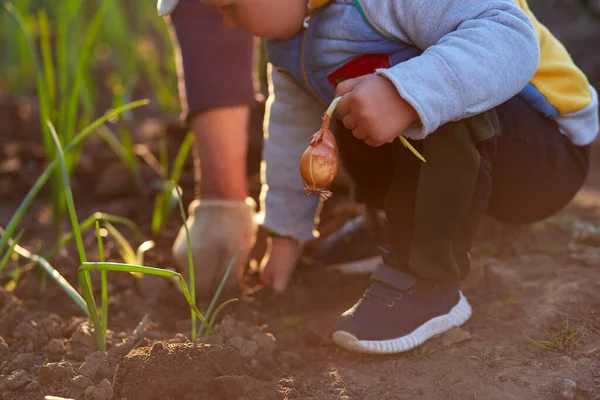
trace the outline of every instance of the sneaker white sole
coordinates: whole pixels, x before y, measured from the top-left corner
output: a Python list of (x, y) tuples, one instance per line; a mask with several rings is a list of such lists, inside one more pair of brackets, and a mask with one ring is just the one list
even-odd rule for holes
[(379, 256), (369, 258), (346, 263), (336, 264), (328, 268), (330, 268), (334, 270), (338, 270), (341, 274), (348, 275), (358, 275), (371, 274), (382, 262), (382, 258), (383, 257)]
[(408, 351), (419, 346), (428, 340), (464, 323), (471, 317), (472, 309), (466, 298), (460, 291), (459, 293), (459, 301), (447, 314), (436, 317), (428, 321), (409, 334), (400, 338), (377, 341), (372, 341), (360, 340), (350, 333), (343, 331), (337, 331), (333, 333), (333, 342), (337, 345), (347, 350), (360, 353), (381, 354), (394, 354)]

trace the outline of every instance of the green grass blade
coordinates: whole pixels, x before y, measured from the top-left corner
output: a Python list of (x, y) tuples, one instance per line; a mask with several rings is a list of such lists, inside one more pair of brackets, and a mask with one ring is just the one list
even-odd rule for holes
[(86, 272), (97, 271), (122, 272), (136, 273), (172, 278), (176, 278), (181, 275), (174, 271), (161, 268), (137, 265), (138, 264), (133, 264), (110, 262), (83, 262), (80, 267), (79, 270)]
[(44, 67), (46, 88), (47, 88), (48, 103), (51, 109), (55, 103), (56, 94), (54, 62), (53, 62), (51, 45), (50, 30), (46, 10), (43, 9), (39, 11), (38, 17), (38, 21), (40, 41), (40, 48), (42, 56), (42, 62)]
[[(100, 212), (96, 212), (79, 224), (82, 232), (90, 228), (98, 221), (105, 222), (109, 222), (113, 224), (120, 224), (126, 226), (133, 231), (136, 237), (142, 237), (141, 232), (138, 226), (132, 220), (119, 216)], [(63, 236), (58, 243), (45, 257), (49, 260), (55, 257), (58, 252), (69, 242), (73, 239), (73, 232), (71, 231)]]
[(73, 49), (75, 42), (68, 37), (77, 31), (73, 27), (73, 22), (77, 22), (77, 15), (82, 16), (84, 13), (79, 9), (84, 1), (74, 1), (70, 0), (60, 2), (57, 13), (60, 17), (60, 23), (57, 24), (57, 35), (56, 46), (57, 58), (58, 84), (61, 101), (60, 100), (58, 125), (63, 129), (66, 124), (68, 99), (69, 94), (68, 89), (69, 77), (75, 74), (71, 66)]
[[(58, 73), (58, 93), (61, 99), (66, 99), (68, 95), (68, 86), (69, 76), (72, 71), (69, 67), (68, 47), (69, 41), (69, 35), (71, 27), (71, 23), (73, 16), (77, 14), (82, 1), (63, 1), (58, 3), (57, 15), (60, 15), (60, 23), (56, 24), (57, 33), (56, 44), (57, 67)], [(61, 101), (59, 125), (63, 123), (66, 104), (66, 101)]]
[[(12, 241), (10, 238), (8, 241), (14, 249), (15, 253), (24, 258), (40, 266), (59, 286), (88, 317), (90, 315), (86, 303), (82, 297), (58, 271), (44, 258), (30, 252)], [(0, 226), (0, 232), (5, 238), (7, 232), (2, 228)]]
[[(34, 65), (39, 106), (42, 136), (47, 159), (55, 158), (56, 154), (48, 127), (45, 121), (50, 118), (50, 111), (53, 106), (49, 102), (44, 74), (41, 61), (39, 59), (33, 37), (27, 26), (26, 22), (18, 9), (15, 8), (12, 3), (7, 2), (2, 4), (4, 8), (8, 11), (15, 21), (24, 37), (29, 52)], [(64, 205), (64, 197), (59, 189), (60, 179), (58, 175), (54, 175), (51, 184), (51, 199), (53, 206), (53, 211), (52, 218), (54, 226), (57, 228), (63, 214)]]
[(162, 176), (160, 177), (164, 180), (167, 180), (168, 172), (168, 152), (166, 135), (163, 133), (159, 135), (159, 161), (161, 166), (161, 170)]
[[(183, 204), (182, 199), (181, 192), (178, 186), (173, 182), (171, 182), (174, 187), (177, 191), (177, 198), (179, 205), (182, 220), (186, 235), (186, 239), (188, 262), (188, 271), (190, 290), (194, 307), (196, 303), (195, 292), (195, 278), (193, 261), (192, 250), (189, 231), (187, 224), (187, 216)], [(192, 329), (192, 340), (195, 341), (196, 339), (196, 321), (193, 312), (191, 317)]]
[(191, 308), (194, 310), (195, 314), (203, 323), (207, 323), (207, 321), (203, 315), (198, 309), (193, 301), (184, 279), (179, 273), (164, 269), (152, 267), (119, 263), (103, 262), (85, 262), (80, 265), (79, 272), (102, 271), (124, 272), (160, 276), (168, 278), (177, 278), (178, 280), (183, 294)]
[[(240, 249), (234, 256), (231, 260), (221, 281), (219, 286), (216, 291), (206, 312), (206, 318), (211, 318), (212, 311), (216, 305), (219, 298), (223, 290), (225, 285), (229, 278), (231, 272), (237, 260), (244, 249)], [(200, 328), (200, 335), (202, 335), (206, 327), (202, 324)]]
[(132, 142), (131, 136), (126, 128), (123, 128), (121, 132), (121, 140), (111, 131), (104, 126), (98, 129), (98, 134), (115, 153), (119, 158), (130, 170), (133, 177), (138, 185), (142, 183), (136, 156)]
[(102, 333), (102, 324), (98, 315), (98, 309), (93, 295), (90, 272), (79, 269), (78, 272), (78, 278), (82, 294), (89, 312), (90, 319), (91, 319), (94, 326), (96, 337), (97, 350), (103, 353), (105, 352), (105, 344), (104, 337)]
[[(158, 194), (155, 201), (155, 205), (152, 217), (152, 232), (155, 234), (159, 232), (166, 223), (173, 210), (177, 205), (179, 196), (176, 188), (171, 184), (167, 184), (163, 192)], [(184, 164), (187, 157), (194, 142), (195, 136), (191, 131), (186, 136), (179, 149), (175, 159), (171, 173), (171, 181), (176, 183), (179, 181)]]
[(112, 0), (104, 0), (99, 10), (97, 10), (92, 20), (84, 41), (83, 47), (78, 52), (78, 61), (75, 72), (73, 85), (68, 98), (66, 126), (65, 137), (69, 140), (73, 137), (75, 130), (76, 113), (78, 106), (79, 95), (84, 78), (89, 57), (92, 51), (93, 45), (106, 11), (112, 2)]
[(193, 132), (189, 132), (184, 139), (180, 147), (174, 162), (173, 167), (171, 174), (171, 181), (178, 183), (181, 175), (186, 158), (187, 158), (195, 139), (195, 136)]
[(116, 135), (105, 126), (101, 126), (103, 127), (98, 128), (97, 133), (102, 140), (107, 144), (120, 159), (124, 164), (129, 165), (127, 150)]
[(80, 228), (78, 221), (68, 175), (64, 154), (59, 138), (51, 122), (48, 119), (46, 122), (49, 128), (58, 153), (59, 163), (60, 163), (63, 183), (63, 189), (67, 203), (67, 205), (74, 235), (77, 246), (80, 262), (84, 262), (87, 261)]
[[(17, 210), (13, 215), (6, 228), (6, 233), (0, 237), (0, 255), (4, 250), (9, 238), (13, 234), (28, 208), (50, 177), (54, 168), (60, 163), (56, 157), (48, 166), (29, 191), (24, 199), (19, 206)], [(141, 100), (129, 104), (118, 109), (110, 110), (103, 116), (99, 118), (83, 130), (65, 147), (64, 152), (67, 153), (75, 148), (93, 132), (107, 121), (116, 118), (121, 112), (148, 104), (148, 100)]]
[[(107, 275), (106, 271), (101, 271), (101, 319), (102, 331), (104, 339), (105, 343), (107, 338), (108, 314), (108, 290)], [(105, 261), (104, 254), (104, 248), (102, 239), (98, 220), (96, 220), (95, 227), (98, 246), (99, 259), (100, 263)]]
[[(178, 204), (178, 200), (179, 196), (178, 195), (177, 190), (174, 186), (172, 189), (164, 192), (164, 197), (162, 213), (161, 222), (162, 220), (162, 226), (167, 223), (172, 211)], [(170, 182), (168, 186), (171, 186)], [(180, 190), (179, 186), (175, 185), (179, 188)]]
[(11, 245), (8, 251), (7, 252), (0, 261), (0, 275), (10, 259), (10, 258), (14, 252), (14, 249), (20, 240), (25, 230), (21, 230), (17, 237), (13, 240)]
[(104, 222), (104, 226), (108, 231), (110, 235), (114, 237), (119, 246), (121, 255), (126, 264), (136, 264), (136, 254), (133, 248), (124, 236), (109, 222)]
[(140, 245), (136, 251), (136, 263), (139, 264), (143, 264), (144, 262), (144, 254), (148, 251), (155, 247), (155, 242), (150, 240), (147, 240)]
[[(46, 88), (46, 84), (41, 64), (37, 55), (33, 38), (27, 27), (27, 25), (20, 12), (9, 1), (1, 4), (13, 18), (25, 39), (30, 54), (34, 65), (40, 111), (40, 115), (42, 122), (41, 127), (43, 135), (44, 144), (47, 152), (52, 149), (52, 143), (48, 129), (44, 122), (49, 116), (49, 106)], [(55, 154), (51, 152), (50, 154)]]
[(233, 298), (235, 299), (230, 299), (224, 302), (216, 308), (213, 314), (210, 318), (210, 320), (207, 329), (207, 335), (211, 335), (213, 330), (214, 325), (217, 317), (224, 308), (230, 304), (231, 304), (238, 301), (238, 299)]
[(178, 205), (178, 198), (177, 191), (170, 182), (163, 182), (162, 186), (167, 188), (163, 189), (163, 192), (158, 193), (155, 202), (152, 219), (153, 224), (152, 225), (153, 233), (157, 234), (166, 224), (173, 210)]
[(164, 208), (165, 196), (165, 192), (159, 192), (156, 197), (152, 215), (151, 226), (151, 230), (153, 234), (157, 234), (161, 229), (164, 225), (163, 212)]

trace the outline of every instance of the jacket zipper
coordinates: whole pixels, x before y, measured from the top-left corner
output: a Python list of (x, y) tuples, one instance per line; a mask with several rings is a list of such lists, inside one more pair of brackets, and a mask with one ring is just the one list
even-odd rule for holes
[[(308, 30), (306, 27), (305, 30), (302, 41), (301, 50), (301, 68), (304, 81), (307, 87), (311, 93), (320, 103), (326, 107), (328, 106), (326, 102), (322, 100), (320, 96), (316, 92), (310, 83), (307, 72), (306, 67), (306, 43), (308, 35)], [(307, 19), (311, 19), (312, 13), (310, 13)]]

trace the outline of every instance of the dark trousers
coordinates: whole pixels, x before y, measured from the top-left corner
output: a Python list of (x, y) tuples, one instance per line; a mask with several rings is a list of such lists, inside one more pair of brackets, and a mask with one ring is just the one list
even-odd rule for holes
[(389, 244), (398, 268), (412, 273), (421, 278), (445, 281), (455, 281), (465, 277), (469, 269), (469, 253), (473, 234), (481, 217), (486, 213), (503, 222), (526, 224), (545, 219), (561, 210), (571, 201), (586, 179), (589, 165), (589, 146), (576, 146), (560, 132), (555, 122), (545, 118), (517, 96), (489, 112), (461, 121), (446, 124), (423, 140), (410, 142), (428, 161), (424, 164), (398, 141), (376, 148), (367, 146), (342, 127), (335, 127), (342, 163), (356, 184), (356, 200), (385, 210), (388, 223)]
[(178, 72), (180, 102), (183, 110), (182, 115), (189, 122), (196, 114), (217, 108), (237, 106), (250, 106), (254, 100), (254, 86), (252, 73), (254, 44), (252, 36), (240, 28), (232, 29), (226, 26), (217, 8), (195, 0), (181, 0), (173, 12), (167, 20), (180, 51), (176, 57)]

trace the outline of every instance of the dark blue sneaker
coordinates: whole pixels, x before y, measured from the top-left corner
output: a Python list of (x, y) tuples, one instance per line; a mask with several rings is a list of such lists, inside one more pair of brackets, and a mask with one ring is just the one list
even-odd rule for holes
[(336, 269), (345, 274), (368, 274), (373, 272), (382, 261), (381, 254), (378, 248), (385, 241), (385, 220), (373, 211), (364, 215), (360, 215), (348, 221), (337, 231), (331, 234), (318, 244), (311, 254), (313, 259), (323, 264)]
[(404, 352), (419, 346), (427, 340), (465, 323), (471, 316), (471, 307), (456, 283), (452, 284), (421, 280), (382, 263), (372, 274), (372, 284), (358, 302), (341, 316), (336, 325), (333, 335), (333, 343), (352, 352), (383, 354), (388, 354)]

